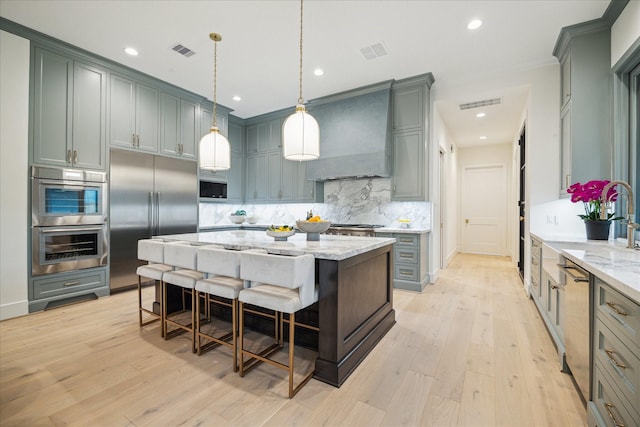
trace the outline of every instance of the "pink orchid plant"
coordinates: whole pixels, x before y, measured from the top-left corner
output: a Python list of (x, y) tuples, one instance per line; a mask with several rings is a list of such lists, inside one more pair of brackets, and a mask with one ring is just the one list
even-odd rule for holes
[(614, 187), (610, 188), (607, 193), (606, 203), (602, 203), (601, 196), (604, 187), (611, 181), (607, 180), (593, 180), (584, 184), (576, 183), (572, 185), (567, 189), (567, 193), (571, 194), (571, 201), (574, 203), (583, 202), (585, 213), (584, 215), (577, 215), (584, 220), (590, 220), (597, 221), (601, 220), (601, 212), (605, 210), (607, 220), (619, 220), (623, 217), (614, 217), (615, 214), (609, 212), (612, 206), (612, 202), (616, 202), (618, 194)]

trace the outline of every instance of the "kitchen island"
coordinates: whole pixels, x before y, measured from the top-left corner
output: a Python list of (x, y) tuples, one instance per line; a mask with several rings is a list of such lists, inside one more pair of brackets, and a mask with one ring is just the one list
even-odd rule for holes
[(187, 241), (195, 245), (215, 244), (231, 250), (264, 249), (271, 254), (290, 255), (313, 254), (316, 260), (316, 280), (319, 287), (319, 299), (317, 305), (318, 324), (319, 328), (317, 343), (318, 350), (314, 378), (338, 387), (342, 384), (395, 323), (395, 312), (393, 308), (393, 238), (385, 238), (321, 235), (319, 241), (307, 241), (304, 233), (295, 234), (286, 241), (275, 241), (263, 231), (232, 230), (224, 231), (158, 236), (166, 241)]

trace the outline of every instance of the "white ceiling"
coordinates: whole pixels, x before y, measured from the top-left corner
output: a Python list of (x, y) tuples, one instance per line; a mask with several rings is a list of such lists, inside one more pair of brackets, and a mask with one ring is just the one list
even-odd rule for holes
[[(0, 0), (1, 16), (209, 98), (213, 99), (213, 44), (208, 36), (210, 32), (219, 32), (224, 39), (218, 45), (217, 102), (233, 109), (235, 115), (245, 118), (293, 106), (298, 99), (299, 4), (297, 0), (162, 1), (138, 0)], [(306, 0), (304, 4), (304, 98), (310, 99), (390, 79), (397, 79), (432, 72), (436, 81), (433, 87), (451, 87), (481, 76), (543, 65), (556, 62), (551, 53), (561, 27), (601, 17), (610, 0), (504, 0), (428, 1)], [(487, 118), (476, 119), (474, 110), (460, 112), (459, 102), (477, 101), (473, 92), (464, 100), (440, 100), (437, 107), (456, 143), (461, 146), (479, 143), (479, 135), (487, 135), (487, 143), (508, 142), (512, 139), (527, 97), (527, 88), (507, 88), (491, 95), (502, 98), (503, 104), (486, 108)], [(359, 49), (379, 42), (383, 43), (390, 54), (371, 60), (364, 59)], [(179, 42), (197, 53), (186, 59), (170, 49)], [(485, 24), (473, 33), (465, 25), (473, 18), (481, 18)], [(130, 57), (122, 51), (129, 45), (139, 50), (140, 56)], [(317, 66), (324, 69), (325, 75), (317, 78), (312, 72)], [(234, 94), (243, 97), (241, 102), (232, 101)], [(480, 86), (477, 94), (486, 95)]]

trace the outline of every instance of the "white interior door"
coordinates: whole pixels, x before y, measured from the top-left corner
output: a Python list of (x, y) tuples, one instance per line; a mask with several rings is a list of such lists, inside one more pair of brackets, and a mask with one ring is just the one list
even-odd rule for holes
[(506, 255), (506, 231), (507, 227), (506, 214), (507, 210), (506, 201), (507, 190), (505, 168), (503, 165), (464, 167), (461, 186), (461, 219), (462, 252), (497, 255)]

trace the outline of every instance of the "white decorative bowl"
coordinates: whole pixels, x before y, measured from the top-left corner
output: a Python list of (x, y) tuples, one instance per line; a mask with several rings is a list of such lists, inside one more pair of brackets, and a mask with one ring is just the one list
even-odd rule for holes
[(326, 231), (330, 226), (331, 222), (327, 220), (323, 220), (316, 222), (312, 222), (304, 220), (296, 220), (296, 226), (302, 231), (309, 233), (322, 233)]
[(277, 241), (286, 241), (288, 237), (289, 237), (295, 234), (295, 231), (279, 231), (267, 230), (266, 233), (268, 236), (272, 237)]
[(246, 217), (245, 215), (236, 215), (231, 214), (229, 217), (232, 223), (237, 224), (241, 224), (245, 221)]

